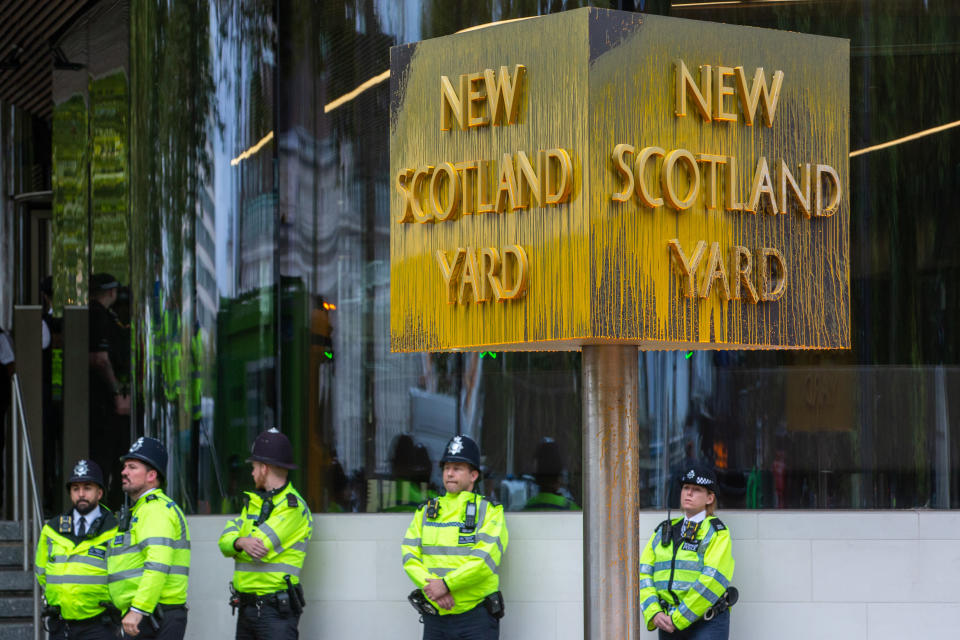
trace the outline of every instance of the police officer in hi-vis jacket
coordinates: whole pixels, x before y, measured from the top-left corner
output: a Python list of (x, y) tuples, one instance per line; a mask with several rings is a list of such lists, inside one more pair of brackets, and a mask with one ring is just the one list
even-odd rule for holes
[(36, 550), (35, 571), (47, 604), (44, 614), (46, 628), (50, 631), (50, 640), (115, 640), (119, 628), (104, 604), (109, 604), (109, 597), (106, 553), (108, 545), (116, 533), (117, 523), (112, 513), (100, 503), (104, 490), (103, 474), (98, 465), (91, 460), (80, 459), (75, 465), (67, 484), (73, 509), (48, 521), (42, 529)]
[(480, 449), (468, 436), (458, 435), (450, 440), (440, 461), (446, 493), (440, 497), (430, 499), (416, 511), (402, 542), (402, 559), (404, 570), (417, 588), (407, 597), (420, 614), (424, 627), (423, 640), (496, 640), (499, 636), (499, 620), (504, 614), (503, 598), (499, 590), (499, 566), (508, 542), (508, 533), (502, 507), (475, 492), (480, 466)]
[(312, 530), (312, 515), (306, 503), (287, 478), (289, 470), (296, 469), (291, 445), (287, 437), (274, 428), (257, 436), (248, 461), (253, 464), (252, 476), (257, 490), (245, 493), (243, 508), (238, 518), (228, 521), (219, 541), (219, 547), (224, 556), (234, 559), (234, 576), (231, 585), (231, 605), (239, 611), (236, 632), (236, 640), (295, 640), (298, 636), (298, 623), (305, 604), (300, 576)]
[(108, 551), (109, 592), (113, 602), (123, 615), (122, 625), (125, 638), (146, 638), (162, 640), (183, 640), (187, 622), (187, 592), (190, 561), (190, 537), (185, 517), (180, 508), (160, 488), (166, 471), (168, 456), (162, 444), (154, 438), (141, 437), (131, 445), (129, 452), (122, 457), (121, 484), (132, 506), (124, 507), (118, 529)]
[(726, 640), (729, 636), (730, 608), (737, 600), (737, 590), (731, 585), (734, 569), (730, 532), (714, 514), (716, 509), (717, 479), (712, 469), (695, 464), (680, 476), (682, 518), (668, 519), (659, 525), (642, 552), (639, 569), (640, 585), (639, 599), (648, 630), (658, 628), (660, 639), (695, 640)]

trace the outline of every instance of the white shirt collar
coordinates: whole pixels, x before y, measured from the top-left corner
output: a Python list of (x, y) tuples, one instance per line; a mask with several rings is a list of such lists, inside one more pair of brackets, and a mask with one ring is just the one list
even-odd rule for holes
[(685, 517), (684, 522), (691, 521), (697, 523), (701, 522), (705, 519), (706, 515), (706, 510), (701, 510), (700, 512), (688, 518)]
[(81, 515), (76, 509), (73, 510), (74, 528), (74, 534), (78, 534), (81, 519), (85, 521), (85, 527), (88, 532), (91, 525), (100, 515), (101, 511), (99, 503), (95, 508), (85, 515)]

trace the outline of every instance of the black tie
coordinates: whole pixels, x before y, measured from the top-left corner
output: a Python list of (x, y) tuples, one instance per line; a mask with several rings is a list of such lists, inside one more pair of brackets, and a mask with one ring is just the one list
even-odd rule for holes
[(77, 534), (78, 538), (84, 538), (87, 530), (85, 517), (82, 517), (81, 516)]

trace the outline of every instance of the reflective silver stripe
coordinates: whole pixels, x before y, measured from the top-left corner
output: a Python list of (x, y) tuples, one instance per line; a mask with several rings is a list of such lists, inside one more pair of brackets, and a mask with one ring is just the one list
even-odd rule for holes
[(50, 555), (48, 558), (49, 562), (54, 563), (65, 563), (69, 561), (69, 555)]
[(135, 544), (122, 547), (114, 547), (110, 552), (111, 555), (120, 555), (142, 551), (145, 547), (154, 545), (161, 546), (166, 546), (175, 549), (190, 549), (190, 541), (184, 539), (176, 540), (166, 537), (153, 537), (146, 538)]
[(72, 563), (76, 563), (85, 564), (100, 568), (106, 568), (106, 559), (88, 555), (79, 555), (74, 557), (69, 561)]
[(649, 575), (653, 573), (654, 569), (653, 565), (647, 564), (639, 564), (639, 572), (642, 574)]
[(174, 565), (170, 567), (169, 574), (172, 575), (189, 575), (189, 566)]
[(427, 527), (463, 527), (465, 523), (459, 522), (439, 522), (427, 521), (424, 515), (424, 526)]
[(729, 579), (717, 569), (713, 567), (708, 566), (703, 569), (702, 574), (705, 576), (713, 578), (718, 582), (726, 589), (729, 585)]
[(422, 553), (425, 555), (442, 556), (469, 556), (478, 557), (484, 560), (493, 573), (497, 573), (497, 565), (489, 553), (481, 549), (467, 546), (460, 547), (446, 546), (422, 546)]
[(438, 576), (442, 578), (456, 569), (450, 568), (430, 568), (429, 571), (433, 574)]
[(232, 525), (225, 528), (221, 535), (224, 535), (228, 533), (235, 532), (239, 532), (239, 528), (234, 525)]
[(659, 600), (657, 596), (650, 596), (641, 604), (641, 609), (645, 610), (656, 603), (659, 607)]
[(711, 605), (715, 604), (720, 597), (711, 590), (707, 586), (700, 582), (693, 585), (693, 590), (704, 598), (709, 601)]
[(418, 561), (419, 560), (415, 555), (410, 553), (405, 553), (402, 559), (402, 565), (404, 565), (410, 560)]
[(654, 588), (654, 584), (652, 579), (646, 578), (640, 581), (639, 586), (640, 589), (649, 588)]
[(45, 569), (38, 566), (35, 566), (35, 574), (38, 575), (42, 575), (46, 573)]
[(469, 546), (442, 546), (429, 545), (421, 547), (423, 555), (467, 556), (472, 554), (473, 547)]
[(418, 546), (421, 544), (422, 538), (404, 538), (402, 542), (402, 546)]
[(270, 526), (265, 523), (261, 523), (258, 528), (270, 541), (276, 553), (281, 553), (284, 549), (278, 535), (276, 533)]
[(288, 550), (294, 550), (298, 551), (307, 552), (308, 544), (307, 540), (302, 540), (302, 541), (295, 543), (288, 548)]
[(145, 562), (143, 568), (145, 570), (160, 572), (165, 574), (170, 572), (170, 565), (161, 563), (153, 562)]
[(693, 586), (694, 582), (690, 581), (685, 581), (674, 579), (673, 584), (672, 591), (677, 592), (681, 592), (686, 591)]
[(684, 604), (682, 602), (678, 609), (681, 615), (687, 620), (692, 623), (697, 621), (698, 617)]
[(280, 563), (243, 563), (237, 562), (234, 570), (244, 572), (257, 572), (270, 573), (274, 572), (288, 574), (299, 577), (300, 572), (300, 568), (292, 565)]
[[(697, 561), (678, 560), (675, 566), (676, 570), (682, 570), (695, 571), (699, 572), (703, 565)], [(671, 571), (671, 561), (662, 561), (656, 563), (654, 570), (655, 572), (666, 571)]]
[(496, 544), (501, 554), (503, 554), (503, 546), (501, 541), (499, 537), (483, 533), (478, 533), (477, 535), (478, 539), (484, 542), (491, 544)]
[(49, 575), (47, 578), (47, 584), (78, 584), (101, 585), (106, 585), (108, 580), (106, 575)]
[(478, 526), (482, 526), (485, 520), (486, 513), (488, 501), (483, 498), (480, 503), (479, 513), (478, 518)]
[(108, 582), (111, 583), (117, 582), (128, 579), (140, 577), (143, 573), (143, 567), (135, 568), (112, 573), (108, 576)]

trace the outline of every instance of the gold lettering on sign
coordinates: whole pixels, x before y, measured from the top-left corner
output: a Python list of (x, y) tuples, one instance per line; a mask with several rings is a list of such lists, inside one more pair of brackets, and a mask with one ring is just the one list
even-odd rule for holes
[(525, 249), (519, 244), (505, 246), (500, 252), (495, 247), (486, 247), (476, 250), (471, 246), (458, 248), (454, 254), (452, 264), (450, 255), (445, 250), (437, 250), (436, 258), (444, 284), (447, 304), (465, 304), (471, 301), (478, 303), (513, 300), (523, 297), (527, 289), (529, 274), (529, 262)]
[(459, 129), (466, 130), (473, 127), (511, 125), (517, 122), (522, 96), (526, 69), (524, 65), (516, 64), (511, 76), (508, 66), (500, 66), (499, 75), (492, 69), (459, 75), (458, 88), (456, 90), (447, 75), (440, 75), (440, 130), (445, 131), (451, 130), (455, 120)]

